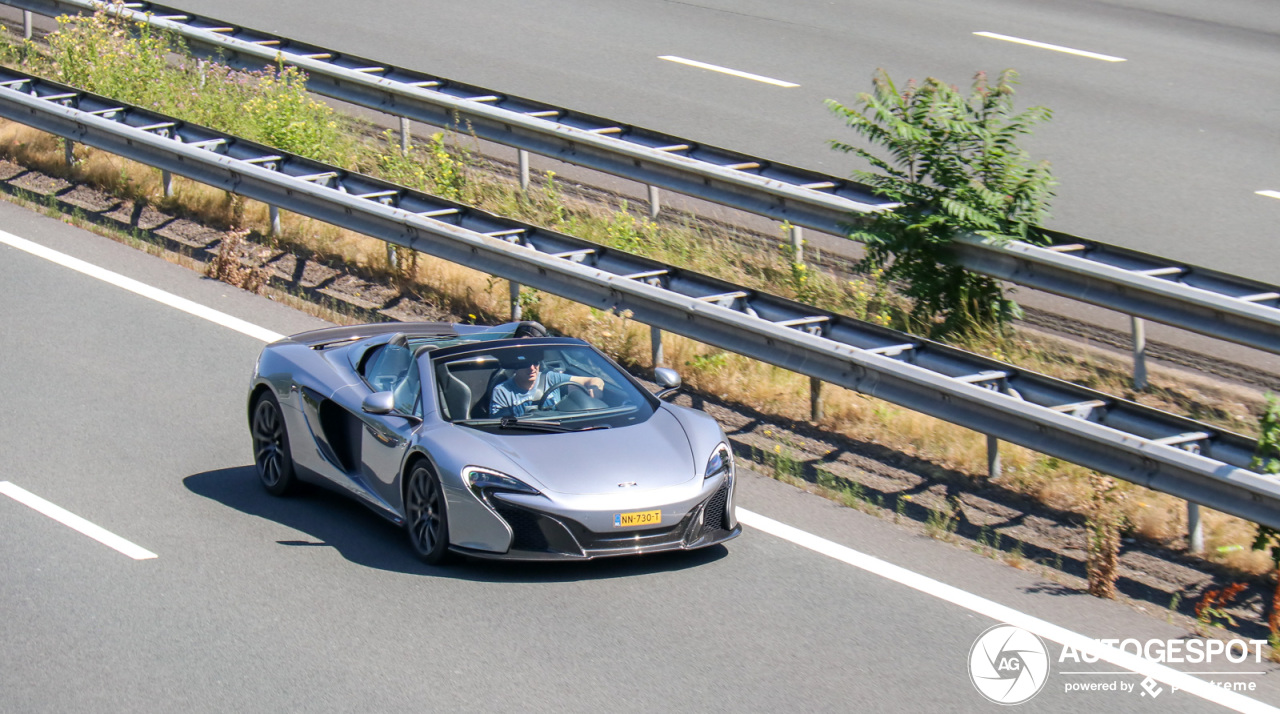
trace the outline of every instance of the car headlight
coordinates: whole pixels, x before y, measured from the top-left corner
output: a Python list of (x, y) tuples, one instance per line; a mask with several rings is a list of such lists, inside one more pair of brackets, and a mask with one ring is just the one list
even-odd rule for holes
[(466, 481), (471, 488), (478, 493), (482, 491), (501, 491), (540, 495), (539, 491), (531, 486), (509, 475), (493, 470), (480, 467), (468, 466), (463, 471)]
[(729, 476), (733, 476), (734, 464), (732, 452), (726, 444), (722, 443), (716, 447), (708, 461), (704, 476), (704, 480), (712, 478), (726, 472)]

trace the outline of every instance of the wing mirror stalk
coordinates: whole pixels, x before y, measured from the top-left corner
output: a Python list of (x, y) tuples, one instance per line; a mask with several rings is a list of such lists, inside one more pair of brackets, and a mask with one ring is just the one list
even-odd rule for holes
[(680, 387), (682, 383), (682, 379), (678, 372), (669, 368), (655, 368), (654, 373), (655, 381), (662, 389), (654, 395), (659, 399), (663, 399), (670, 395), (674, 394)]

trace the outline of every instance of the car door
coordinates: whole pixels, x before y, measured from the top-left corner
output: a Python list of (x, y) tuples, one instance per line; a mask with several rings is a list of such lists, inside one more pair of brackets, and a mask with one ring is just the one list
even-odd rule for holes
[(407, 345), (391, 343), (384, 346), (366, 371), (366, 389), (360, 393), (361, 402), (376, 390), (392, 393), (396, 399), (396, 412), (416, 416), (412, 418), (393, 415), (370, 415), (356, 403), (355, 416), (361, 421), (360, 452), (360, 478), (386, 509), (399, 512), (399, 470), (414, 429), (422, 422), (422, 385), (421, 372)]
[[(398, 510), (401, 498), (399, 491), (399, 471), (413, 432), (421, 422), (423, 415), (421, 373), (416, 360), (411, 360), (406, 370), (392, 381), (390, 390), (395, 396), (395, 412), (413, 415), (413, 419), (390, 414), (384, 415), (366, 413), (360, 410), (359, 417), (363, 423), (361, 446), (361, 474), (371, 488), (385, 504)], [(394, 344), (384, 349), (397, 349)]]

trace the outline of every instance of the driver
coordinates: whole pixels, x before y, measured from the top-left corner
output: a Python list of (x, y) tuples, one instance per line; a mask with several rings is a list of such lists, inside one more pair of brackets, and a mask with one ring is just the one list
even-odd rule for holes
[(559, 385), (570, 381), (586, 388), (589, 396), (594, 397), (605, 388), (603, 379), (596, 377), (574, 376), (552, 371), (544, 371), (541, 367), (542, 349), (523, 349), (515, 358), (517, 364), (510, 378), (496, 385), (492, 392), (489, 414), (493, 417), (521, 417), (533, 409), (545, 395), (548, 402), (542, 406), (547, 409), (553, 409), (563, 395), (563, 390), (554, 390)]

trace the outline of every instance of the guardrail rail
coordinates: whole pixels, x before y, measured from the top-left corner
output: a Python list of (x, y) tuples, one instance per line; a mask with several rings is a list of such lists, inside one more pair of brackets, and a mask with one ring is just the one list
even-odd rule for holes
[(1280, 528), (1280, 482), (1246, 469), (1256, 444), (1244, 436), (919, 338), (506, 218), (278, 150), (12, 70), (0, 69), (0, 116), (219, 188), (545, 291), (815, 378), (852, 389), (1013, 443), (1253, 521)]
[[(462, 126), (481, 138), (823, 232), (844, 235), (853, 216), (892, 207), (861, 184), (694, 141), (314, 45), (151, 2), (132, 2), (110, 5), (94, 0), (0, 0), (9, 6), (46, 15), (85, 14), (101, 9), (177, 33), (197, 54), (214, 55), (236, 67), (256, 69), (281, 62), (307, 72), (311, 91), (372, 109), (442, 127)], [(964, 268), (1003, 280), (1280, 355), (1280, 287), (1222, 272), (1055, 232), (1048, 247), (1016, 242), (997, 245), (974, 236), (957, 239), (955, 257)]]

